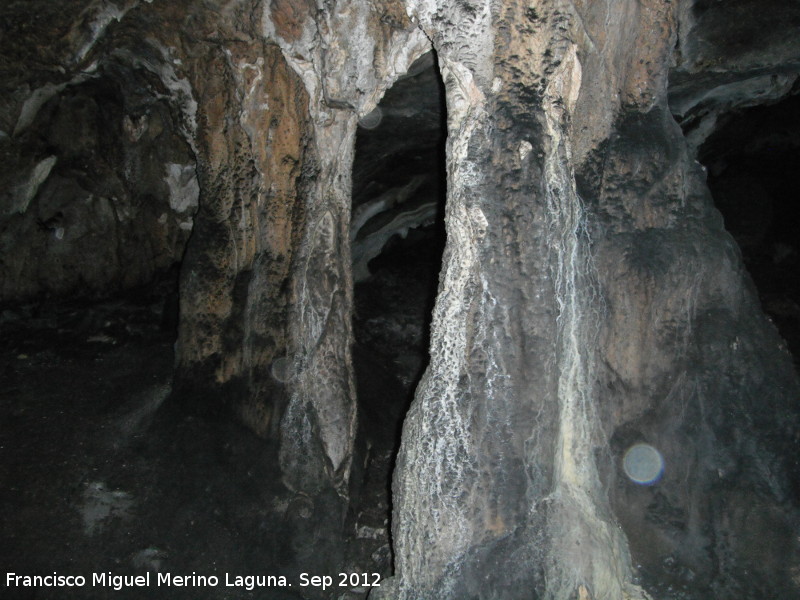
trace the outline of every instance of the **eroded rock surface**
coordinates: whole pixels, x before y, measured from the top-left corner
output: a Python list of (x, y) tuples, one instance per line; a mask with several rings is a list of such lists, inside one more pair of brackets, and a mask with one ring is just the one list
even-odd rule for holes
[[(356, 131), (376, 126), (378, 103), (395, 81), (398, 112), (438, 128), (433, 95), (414, 100), (420, 89), (443, 83), (446, 101), (446, 242), (429, 341), (430, 361), (406, 418), (394, 473), (392, 531), (395, 577), (372, 594), (382, 598), (676, 598), (789, 596), (797, 592), (800, 561), (796, 464), (798, 380), (785, 345), (762, 312), (738, 250), (713, 205), (696, 155), (732, 109), (776, 101), (796, 92), (799, 60), (796, 2), (774, 1), (549, 0), (263, 1), (69, 1), (58, 7), (11, 1), (2, 6), (0, 117), (1, 301), (84, 295), (94, 297), (143, 283), (181, 261), (179, 328), (171, 409), (212, 417), (230, 411), (268, 444), (265, 460), (279, 466), (289, 542), (297, 558), (334, 569), (350, 503), (358, 414), (352, 352), (353, 287), (392, 236), (435, 221), (437, 184), (414, 161), (429, 162), (441, 139), (368, 141), (365, 162), (355, 161)], [(660, 482), (644, 487), (630, 481), (620, 466), (624, 453), (638, 442), (652, 445), (666, 462)], [(393, 173), (387, 157), (407, 167)]]
[(83, 77), (40, 99), (41, 105), (33, 108), (29, 97), (17, 121), (13, 136), (0, 138), (0, 150), (3, 154), (3, 211), (0, 220), (2, 255), (0, 301), (16, 302), (45, 297), (98, 297), (147, 283), (181, 261), (198, 203), (199, 190), (193, 153), (174, 125), (169, 106), (139, 73), (111, 68)]

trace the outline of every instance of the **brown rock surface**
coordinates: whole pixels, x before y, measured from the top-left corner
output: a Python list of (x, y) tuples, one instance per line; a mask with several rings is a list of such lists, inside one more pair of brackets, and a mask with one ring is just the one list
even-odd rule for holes
[[(170, 410), (215, 422), (229, 412), (262, 439), (265, 461), (281, 472), (275, 494), (296, 560), (331, 566), (359, 507), (359, 478), (370, 475), (371, 447), (381, 447), (383, 470), (393, 463), (386, 445), (359, 418), (353, 354), (354, 274), (369, 283), (370, 261), (392, 238), (434, 221), (437, 183), (418, 165), (436, 155), (439, 98), (415, 99), (414, 92), (438, 95), (440, 73), (446, 106), (445, 245), (429, 340), (430, 360), (406, 417), (393, 476), (391, 528), (394, 576), (369, 596), (390, 599), (640, 598), (767, 597), (797, 593), (800, 547), (789, 531), (798, 524), (798, 379), (785, 345), (761, 308), (735, 241), (726, 231), (695, 157), (714, 148), (717, 125), (743, 106), (772, 103), (796, 92), (800, 60), (796, 4), (787, 0), (712, 2), (704, 0), (574, 0), (210, 1), (86, 0), (59, 3), (10, 1), (0, 8), (0, 249), (0, 301), (12, 307), (41, 298), (100, 298), (153, 281), (180, 263), (180, 312)], [(625, 477), (622, 457), (637, 442), (656, 447), (666, 466), (658, 485), (638, 485)], [(415, 65), (388, 101), (392, 139), (362, 142), (371, 155), (355, 160), (356, 131), (377, 126), (375, 109), (385, 92)], [(382, 422), (381, 410), (373, 406), (369, 422)], [(432, 49), (436, 60), (414, 62)]]

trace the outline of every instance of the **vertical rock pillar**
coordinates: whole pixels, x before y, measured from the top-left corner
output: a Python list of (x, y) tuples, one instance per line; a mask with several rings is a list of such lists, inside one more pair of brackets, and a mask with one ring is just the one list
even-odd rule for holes
[(308, 134), (308, 98), (300, 80), (285, 62), (279, 50), (258, 40), (231, 42), (228, 47), (203, 45), (191, 53), (195, 61), (190, 70), (198, 106), (196, 147), (201, 194), (199, 209), (183, 265), (181, 284), (181, 315), (176, 356), (178, 392), (186, 404), (202, 404), (205, 410), (218, 410), (226, 404), (254, 431), (263, 436), (276, 436), (281, 412), (288, 394), (285, 367), (289, 312), (292, 302), (290, 278), (306, 220), (302, 176), (309, 158), (305, 142)]
[(319, 161), (309, 186), (307, 202), (307, 224), (294, 275), (294, 304), (290, 322), (291, 344), (289, 348), (292, 376), (292, 392), (281, 426), (280, 460), (285, 482), (293, 489), (314, 494), (331, 482), (343, 495), (346, 491), (356, 423), (355, 388), (351, 357), (352, 333), (351, 322), (353, 291), (350, 263), (349, 232), (351, 197), (351, 179), (356, 119), (352, 111), (335, 110), (328, 114), (326, 122), (315, 121), (313, 140)]
[(326, 491), (345, 498), (356, 422), (355, 391), (350, 353), (352, 293), (349, 241), (352, 165), (357, 118), (375, 106), (386, 88), (429, 46), (426, 38), (409, 23), (399, 2), (384, 3), (377, 11), (367, 2), (331, 2), (319, 7), (314, 3), (277, 0), (246, 7), (233, 3), (220, 12), (209, 9), (194, 25), (221, 43), (194, 42), (185, 52), (198, 105), (196, 150), (201, 191), (200, 208), (183, 267), (177, 377), (180, 397), (213, 409), (227, 403), (249, 427), (262, 436), (278, 438), (284, 483), (292, 490), (313, 497)]
[(356, 119), (352, 111), (338, 111), (324, 126), (308, 117), (309, 103), (302, 81), (286, 63), (278, 46), (255, 42), (218, 50), (210, 63), (192, 70), (203, 76), (195, 82), (198, 99), (198, 159), (202, 204), (184, 265), (181, 288), (182, 316), (178, 344), (178, 372), (186, 402), (202, 401), (213, 410), (227, 403), (258, 434), (280, 438), (280, 460), (285, 482), (293, 489), (311, 495), (332, 487), (344, 492), (355, 428), (355, 393), (350, 359), (352, 286), (349, 273), (350, 169)]
[(385, 2), (373, 7), (370, 2), (344, 1), (319, 3), (276, 0), (264, 6), (262, 29), (266, 38), (273, 40), (281, 49), (286, 60), (302, 80), (309, 95), (310, 129), (309, 143), (316, 160), (307, 164), (304, 203), (307, 219), (300, 250), (293, 272), (293, 309), (290, 316), (291, 341), (288, 352), (291, 394), (281, 427), (281, 465), (287, 485), (300, 492), (314, 494), (331, 482), (340, 495), (345, 495), (356, 428), (356, 396), (351, 356), (353, 289), (349, 240), (353, 159), (357, 118), (374, 108), (384, 91), (428, 46), (428, 40), (408, 22), (399, 2)]
[(437, 48), (447, 95), (448, 118), (446, 246), (431, 335), (431, 361), (406, 420), (394, 482), (396, 577), (379, 594), (379, 598), (462, 598), (489, 592), (495, 598), (643, 598), (645, 593), (633, 584), (626, 538), (613, 517), (600, 482), (595, 454), (606, 445), (594, 404), (594, 348), (597, 344), (597, 302), (584, 209), (576, 190), (572, 149), (573, 123), (583, 81), (577, 36), (579, 21), (570, 2), (505, 2), (500, 6), (490, 2), (409, 2), (409, 8)]

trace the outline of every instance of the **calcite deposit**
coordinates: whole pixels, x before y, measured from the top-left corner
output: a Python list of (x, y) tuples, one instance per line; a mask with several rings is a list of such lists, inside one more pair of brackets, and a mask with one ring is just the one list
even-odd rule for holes
[[(48, 299), (98, 299), (140, 286), (179, 268), (179, 315), (173, 383), (168, 407), (213, 421), (229, 414), (260, 437), (288, 495), (291, 546), (303, 557), (324, 537), (332, 547), (348, 538), (347, 516), (363, 509), (353, 491), (374, 457), (360, 406), (381, 401), (356, 388), (353, 351), (354, 283), (370, 281), (376, 257), (410, 232), (443, 228), (446, 238), (427, 344), (429, 359), (406, 414), (396, 406), (369, 410), (401, 415), (402, 433), (391, 473), (391, 574), (368, 596), (385, 600), (731, 598), (792, 597), (800, 593), (798, 377), (785, 343), (761, 306), (739, 249), (714, 205), (699, 158), (727, 159), (718, 133), (737, 111), (784, 101), (798, 92), (800, 8), (791, 0), (229, 0), (72, 0), (55, 3), (12, 0), (0, 7), (0, 301), (9, 306)], [(630, 480), (621, 464), (626, 451), (639, 442), (655, 449), (665, 468), (646, 485)]]

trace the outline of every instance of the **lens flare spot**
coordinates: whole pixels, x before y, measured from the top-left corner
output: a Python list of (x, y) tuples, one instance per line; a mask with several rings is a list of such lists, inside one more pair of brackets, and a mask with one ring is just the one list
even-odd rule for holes
[(292, 376), (292, 367), (287, 357), (278, 357), (272, 364), (271, 371), (274, 379), (282, 383), (286, 383)]
[(643, 485), (652, 485), (660, 480), (664, 472), (665, 463), (663, 458), (659, 451), (651, 445), (643, 443), (639, 443), (634, 445), (627, 450), (623, 459), (623, 467), (626, 474), (633, 482)]
[(378, 107), (377, 107), (371, 111), (371, 112), (359, 119), (358, 123), (362, 128), (367, 129), (373, 129), (377, 127), (380, 123), (382, 119), (382, 110)]

